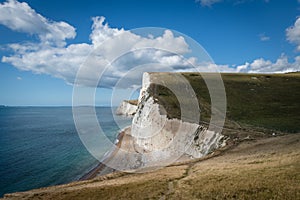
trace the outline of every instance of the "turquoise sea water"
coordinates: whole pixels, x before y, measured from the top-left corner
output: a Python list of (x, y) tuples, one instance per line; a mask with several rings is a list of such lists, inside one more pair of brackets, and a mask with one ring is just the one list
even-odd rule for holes
[[(83, 175), (97, 165), (98, 161), (89, 154), (80, 140), (74, 124), (71, 107), (4, 107), (0, 109), (0, 197), (7, 193), (26, 190), (65, 183), (77, 180)], [(118, 127), (113, 118), (111, 108), (97, 107), (96, 110), (98, 119), (103, 130), (110, 140), (114, 141), (120, 129), (131, 124), (131, 119), (123, 117), (117, 116), (120, 126)]]

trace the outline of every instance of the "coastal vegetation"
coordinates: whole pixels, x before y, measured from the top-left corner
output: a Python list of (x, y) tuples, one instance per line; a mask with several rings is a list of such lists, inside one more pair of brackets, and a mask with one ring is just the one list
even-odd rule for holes
[[(266, 129), (270, 132), (274, 131), (294, 133), (300, 132), (300, 116), (298, 112), (300, 109), (300, 73), (275, 74), (236, 74), (224, 73), (221, 75), (224, 83), (226, 93), (227, 103), (226, 122), (225, 127), (231, 127), (239, 124), (239, 126), (255, 128)], [(209, 123), (211, 114), (211, 108), (210, 96), (204, 80), (200, 73), (183, 73), (183, 76), (189, 81), (197, 96), (201, 113), (201, 121)], [(166, 87), (159, 85), (153, 85), (151, 90), (152, 94), (166, 110), (169, 118), (180, 118), (181, 113), (179, 103), (174, 94)], [(157, 75), (162, 77), (173, 84), (177, 84), (175, 80), (168, 79), (168, 73), (157, 73)]]
[(290, 134), (288, 135), (256, 140), (246, 140), (241, 143), (223, 151), (215, 152), (215, 154), (202, 159), (187, 163), (181, 163), (155, 171), (144, 173), (133, 174), (121, 172), (115, 173), (85, 181), (76, 182), (64, 185), (45, 188), (6, 195), (4, 199), (96, 199), (188, 199), (256, 199), (260, 200), (271, 199), (299, 199), (300, 193), (300, 134)]

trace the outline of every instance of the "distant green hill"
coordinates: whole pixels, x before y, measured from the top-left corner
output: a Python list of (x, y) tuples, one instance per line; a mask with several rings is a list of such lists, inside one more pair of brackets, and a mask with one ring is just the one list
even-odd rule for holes
[[(221, 75), (224, 82), (226, 92), (227, 100), (226, 126), (231, 126), (235, 123), (246, 126), (268, 129), (276, 131), (288, 132), (292, 133), (300, 131), (300, 72), (295, 73), (281, 74), (249, 74), (225, 73)], [(210, 97), (205, 83), (202, 77), (199, 73), (182, 73), (191, 84), (197, 96), (201, 110), (201, 121), (209, 122), (211, 110), (210, 105)], [(180, 118), (181, 113), (178, 101), (173, 93), (168, 89), (159, 85), (152, 85), (150, 91), (155, 98), (164, 106), (170, 118)], [(170, 83), (177, 84), (176, 80), (168, 79), (168, 73), (153, 73)]]

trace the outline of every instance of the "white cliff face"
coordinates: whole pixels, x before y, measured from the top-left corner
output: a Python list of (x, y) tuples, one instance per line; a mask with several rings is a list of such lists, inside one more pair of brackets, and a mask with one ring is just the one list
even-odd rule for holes
[(188, 156), (192, 158), (199, 158), (204, 156), (225, 144), (224, 136), (220, 133), (215, 132), (207, 129), (205, 126), (194, 123), (187, 122), (177, 119), (170, 119), (168, 118), (164, 109), (152, 95), (148, 93), (151, 83), (154, 83), (156, 78), (154, 74), (144, 73), (143, 80), (143, 86), (140, 93), (137, 107), (130, 105), (128, 101), (124, 101), (118, 109), (119, 113), (127, 115), (135, 113), (133, 119), (131, 127), (126, 128), (121, 135), (123, 135), (121, 140), (116, 147), (117, 151), (113, 151), (114, 156), (109, 159), (104, 161), (104, 164), (114, 169), (125, 171), (143, 171), (169, 165), (177, 161), (182, 156)]
[(131, 135), (134, 137), (136, 144), (144, 150), (143, 163), (157, 162), (174, 158), (178, 159), (183, 154), (196, 158), (198, 158), (208, 154), (220, 146), (220, 142), (224, 136), (219, 133), (207, 130), (204, 126), (193, 123), (186, 122), (176, 119), (168, 119), (161, 105), (155, 102), (152, 96), (147, 91), (147, 90), (151, 83), (151, 74), (147, 73), (144, 73), (143, 80), (143, 86), (140, 93), (139, 101), (137, 111), (134, 116), (131, 128)]
[(143, 100), (141, 100), (145, 95), (146, 97), (146, 94), (147, 90), (150, 85), (151, 81), (150, 74), (146, 72), (143, 74), (142, 87), (143, 88), (141, 88), (139, 97), (138, 101), (139, 103)]
[(133, 116), (136, 113), (137, 109), (137, 105), (134, 105), (130, 103), (127, 101), (123, 101), (117, 109), (116, 114), (121, 115), (129, 116)]

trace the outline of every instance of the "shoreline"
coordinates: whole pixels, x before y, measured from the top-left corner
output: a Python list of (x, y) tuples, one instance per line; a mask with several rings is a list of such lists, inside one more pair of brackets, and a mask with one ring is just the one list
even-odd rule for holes
[(104, 157), (103, 161), (99, 162), (97, 166), (92, 169), (79, 178), (78, 181), (90, 180), (98, 176), (99, 175), (104, 175), (112, 173), (118, 171), (105, 165), (104, 163), (106, 163), (113, 159), (116, 154), (121, 146), (124, 136), (127, 130), (130, 129), (130, 126), (128, 126), (121, 130), (120, 131), (116, 139), (117, 142), (113, 148), (109, 150), (107, 155), (105, 156)]
[[(107, 156), (104, 156), (103, 160), (99, 163), (93, 168), (77, 180), (79, 181), (90, 180), (98, 176), (101, 176), (109, 174), (116, 172), (119, 172), (119, 170), (114, 169), (106, 165), (105, 163), (109, 163), (115, 159), (117, 160), (121, 158), (123, 156), (122, 153), (118, 155), (119, 149), (121, 149), (127, 152), (141, 152), (142, 150), (137, 147), (135, 143), (133, 138), (130, 133), (131, 131), (131, 126), (127, 126), (119, 132), (117, 137), (116, 140), (117, 141), (115, 145), (108, 152)], [(194, 160), (184, 153), (181, 157), (176, 160), (173, 164), (187, 162)]]

